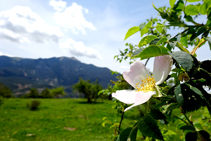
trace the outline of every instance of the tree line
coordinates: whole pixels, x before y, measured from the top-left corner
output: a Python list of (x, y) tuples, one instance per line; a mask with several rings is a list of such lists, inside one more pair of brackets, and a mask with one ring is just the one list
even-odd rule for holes
[[(85, 98), (86, 98), (88, 103), (96, 102), (96, 101), (99, 97), (98, 92), (102, 90), (103, 88), (102, 86), (97, 79), (93, 82), (92, 82), (89, 80), (84, 80), (81, 78), (80, 77), (78, 83), (74, 84), (72, 87), (73, 93), (81, 95), (79, 96)], [(65, 90), (65, 88), (61, 86), (61, 87), (54, 88), (52, 89), (47, 88), (43, 89), (39, 94), (39, 91), (35, 88), (31, 88), (29, 92), (24, 95), (21, 96), (21, 98), (59, 98), (65, 95), (66, 95)], [(10, 98), (14, 97), (12, 94), (12, 92), (8, 87), (3, 84), (0, 84), (0, 97), (6, 98)]]

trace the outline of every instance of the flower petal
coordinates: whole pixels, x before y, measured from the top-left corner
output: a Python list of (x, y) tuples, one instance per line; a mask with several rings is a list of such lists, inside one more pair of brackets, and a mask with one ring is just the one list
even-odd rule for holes
[(143, 79), (147, 78), (146, 75), (151, 76), (151, 75), (145, 66), (142, 62), (136, 61), (138, 62), (135, 62), (131, 65), (130, 70), (131, 71), (124, 71), (123, 74), (124, 79), (132, 86), (135, 88), (135, 87), (137, 83), (141, 84), (141, 82), (142, 84), (141, 79)]
[(137, 93), (139, 93), (134, 90), (118, 90), (120, 91), (116, 91), (116, 93), (112, 93), (112, 97), (113, 97), (126, 104), (131, 104), (135, 103), (135, 99)]
[(173, 61), (171, 56), (169, 55), (165, 55), (163, 56), (159, 56), (155, 57), (154, 61), (153, 74), (154, 78), (156, 82), (156, 85), (158, 85), (164, 82), (168, 75), (172, 67)]
[(155, 91), (151, 91), (146, 93), (144, 92), (137, 92), (136, 96), (135, 97), (135, 103), (129, 107), (124, 110), (124, 112), (130, 109), (135, 106), (142, 104), (146, 102), (150, 99), (152, 95), (156, 94), (156, 92)]

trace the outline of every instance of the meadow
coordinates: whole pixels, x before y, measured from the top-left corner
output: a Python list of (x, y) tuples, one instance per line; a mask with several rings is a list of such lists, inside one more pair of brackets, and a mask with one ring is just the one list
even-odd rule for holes
[[(110, 128), (111, 124), (105, 124), (105, 127), (102, 126), (103, 118), (107, 117), (108, 121), (112, 122), (120, 122), (120, 115), (117, 114), (116, 110), (112, 108), (114, 102), (105, 100), (98, 100), (98, 102), (90, 104), (86, 103), (86, 99), (39, 99), (41, 102), (39, 109), (34, 111), (31, 110), (25, 105), (33, 99), (26, 99), (12, 98), (10, 99), (3, 99), (3, 103), (0, 107), (0, 141), (66, 141), (111, 141), (114, 133), (114, 128)], [(139, 116), (138, 112), (134, 107), (134, 110), (128, 111), (125, 114), (121, 129), (132, 126)], [(171, 135), (171, 140), (178, 140), (180, 136), (176, 136), (177, 133), (182, 136), (182, 132), (177, 129), (176, 124), (168, 127), (165, 125), (160, 126), (160, 128), (170, 129), (174, 131), (175, 133)], [(193, 114), (192, 117), (196, 119), (203, 115), (204, 110), (201, 110), (201, 113)], [(180, 114), (180, 113), (176, 111), (176, 114)], [(141, 140), (139, 136), (137, 140)]]

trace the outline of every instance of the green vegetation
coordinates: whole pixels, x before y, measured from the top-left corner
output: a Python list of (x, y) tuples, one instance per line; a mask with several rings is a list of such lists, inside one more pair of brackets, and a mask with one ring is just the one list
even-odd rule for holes
[(79, 78), (79, 82), (74, 85), (73, 86), (73, 90), (74, 92), (78, 92), (79, 94), (83, 94), (86, 99), (87, 97), (87, 102), (90, 103), (92, 103), (93, 99), (95, 102), (99, 96), (98, 97), (98, 92), (104, 88), (99, 84), (99, 82), (97, 78), (96, 81), (91, 83), (91, 81), (90, 80), (86, 80), (88, 81), (81, 79), (83, 78)]
[[(0, 107), (0, 140), (3, 141), (11, 140), (16, 141), (29, 141), (33, 140), (42, 141), (61, 141), (65, 140), (82, 141), (108, 141), (112, 140), (112, 136), (115, 132), (115, 127), (111, 127), (113, 123), (118, 123), (120, 120), (120, 115), (117, 115), (116, 109), (112, 109), (113, 103), (112, 101), (103, 101), (95, 103), (89, 104), (83, 99), (38, 99), (42, 104), (40, 105), (39, 110), (33, 111), (29, 110), (26, 106), (27, 102), (31, 102), (31, 99), (4, 99), (4, 103)], [(122, 121), (121, 131), (127, 127), (133, 125), (140, 115), (136, 107), (133, 111), (128, 111), (125, 113), (123, 123)], [(207, 131), (211, 131), (210, 125), (204, 125), (207, 120), (208, 111), (200, 109), (200, 110), (191, 114), (194, 119), (196, 119), (203, 116), (202, 120), (198, 120), (206, 129)], [(181, 131), (177, 130), (178, 127), (172, 124), (168, 125), (169, 126), (164, 125), (160, 128), (164, 129), (169, 129), (177, 133), (171, 134), (171, 132), (167, 132), (169, 135), (169, 139), (177, 141), (181, 139), (182, 135)], [(181, 117), (183, 115), (178, 111), (174, 113)], [(140, 138), (140, 134), (139, 132), (137, 140), (141, 140)], [(105, 127), (101, 126), (104, 125)], [(178, 134), (179, 136), (175, 135)]]
[(55, 98), (53, 97), (57, 98), (61, 97), (67, 94), (65, 93), (64, 88), (65, 87), (56, 87), (58, 88), (54, 88), (50, 90), (51, 89), (46, 88), (39, 94), (38, 90), (35, 88), (31, 88), (29, 93), (25, 95), (22, 96), (22, 98)]
[(31, 110), (37, 110), (41, 103), (39, 100), (33, 100), (29, 103), (27, 103), (27, 107)]
[(6, 86), (4, 84), (0, 84), (0, 97), (9, 98), (14, 97), (12, 95), (12, 91)]

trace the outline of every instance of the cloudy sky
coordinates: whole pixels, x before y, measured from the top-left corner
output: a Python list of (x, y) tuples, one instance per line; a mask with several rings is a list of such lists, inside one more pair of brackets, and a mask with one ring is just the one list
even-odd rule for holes
[[(153, 17), (157, 17), (157, 13), (152, 6), (152, 2), (158, 7), (168, 5), (169, 0), (164, 0), (160, 1), (156, 0), (107, 0), (103, 1), (99, 0), (49, 0), (0, 0), (0, 55), (4, 55), (27, 58), (45, 58), (66, 56), (67, 57), (75, 57), (82, 62), (89, 64), (93, 64), (99, 67), (107, 67), (115, 71), (121, 72), (129, 68), (128, 62), (118, 63), (112, 58), (119, 53), (119, 50), (123, 50), (126, 43), (138, 44), (141, 35), (137, 34), (124, 41), (125, 34), (130, 27), (139, 25), (141, 23), (145, 22), (147, 18)], [(198, 51), (198, 56), (202, 55), (201, 60), (210, 59), (209, 47), (207, 46)], [(152, 68), (152, 61), (148, 67)]]

